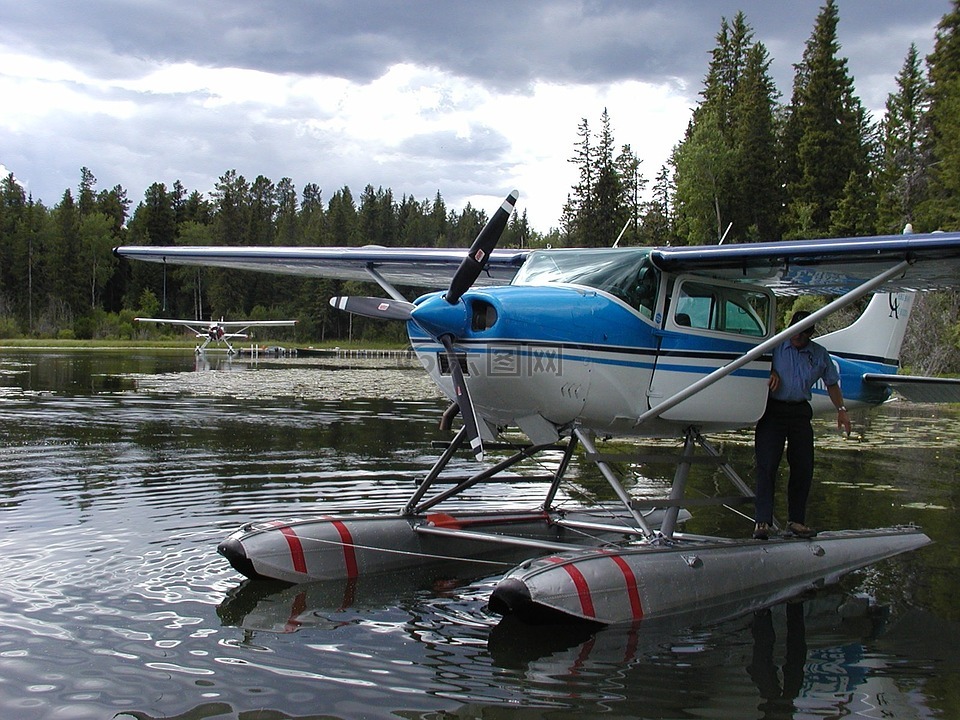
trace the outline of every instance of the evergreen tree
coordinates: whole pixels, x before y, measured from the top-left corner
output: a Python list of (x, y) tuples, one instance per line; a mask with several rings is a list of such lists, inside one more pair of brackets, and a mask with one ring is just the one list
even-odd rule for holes
[(96, 196), (95, 191), (96, 179), (92, 172), (86, 167), (81, 167), (81, 178), (78, 190), (77, 207), (80, 217), (90, 214), (96, 210)]
[(733, 95), (734, 113), (733, 128), (731, 133), (732, 149), (733, 200), (730, 211), (730, 219), (735, 229), (733, 236), (743, 241), (767, 241), (779, 239), (782, 195), (777, 176), (777, 130), (775, 118), (779, 94), (769, 74), (770, 59), (763, 43), (756, 43), (747, 49), (742, 75)]
[(865, 236), (873, 234), (876, 222), (875, 217), (876, 203), (867, 179), (855, 172), (851, 172), (844, 189), (843, 195), (837, 205), (836, 209), (831, 212), (831, 220), (829, 228), (830, 235), (845, 237)]
[(527, 218), (527, 212), (525, 208), (522, 213), (515, 211), (512, 213), (499, 245), (502, 247), (521, 248), (530, 247), (531, 231)]
[(701, 95), (703, 99), (695, 110), (684, 139), (675, 150), (671, 160), (675, 170), (676, 195), (674, 205), (678, 233), (686, 244), (714, 243), (724, 238), (729, 229), (737, 240), (776, 239), (781, 201), (776, 175), (776, 130), (775, 115), (778, 94), (769, 73), (769, 58), (764, 45), (753, 42), (753, 32), (742, 13), (738, 13), (732, 23), (722, 20)]
[(219, 244), (246, 245), (251, 244), (250, 227), (251, 221), (250, 188), (249, 184), (242, 175), (237, 174), (236, 170), (228, 170), (218, 181), (212, 194), (215, 210), (215, 236)]
[(805, 47), (803, 58), (796, 70), (793, 96), (788, 116), (784, 152), (790, 159), (785, 163), (788, 200), (790, 207), (787, 222), (790, 236), (828, 233), (831, 214), (839, 204), (851, 172), (866, 175), (868, 171), (868, 122), (866, 112), (854, 92), (853, 81), (847, 72), (847, 59), (838, 57), (839, 47), (837, 36), (839, 13), (834, 0), (827, 0), (816, 20), (814, 30)]
[(960, 228), (960, 209), (956, 200), (960, 195), (960, 123), (957, 119), (960, 115), (960, 0), (953, 0), (952, 7), (938, 25), (934, 50), (927, 58), (929, 83), (929, 108), (926, 115), (926, 129), (928, 133), (929, 162), (926, 166), (930, 182), (930, 197), (922, 206), (920, 222), (925, 228), (949, 230)]
[(447, 246), (449, 234), (448, 212), (444, 201), (439, 190), (438, 190), (433, 202), (430, 212), (430, 238), (433, 238), (432, 244), (438, 247), (442, 247)]
[(9, 173), (0, 183), (0, 304), (5, 305), (12, 303), (18, 289), (17, 274), (21, 268), (15, 267), (14, 258), (17, 253), (16, 240), (22, 237), (17, 233), (23, 222), (27, 204), (25, 191), (16, 180), (13, 173)]
[(632, 213), (627, 201), (628, 194), (625, 190), (622, 172), (625, 168), (639, 175), (627, 180), (635, 184), (643, 183), (630, 152), (615, 159), (615, 143), (609, 113), (605, 108), (601, 117), (601, 130), (597, 138), (592, 137), (587, 119), (583, 119), (578, 128), (579, 141), (575, 145), (575, 155), (570, 161), (578, 165), (579, 179), (564, 208), (561, 223), (569, 244), (587, 247), (612, 245)]
[(677, 240), (672, 229), (672, 218), (670, 204), (670, 200), (674, 193), (669, 165), (664, 164), (655, 176), (651, 200), (646, 204), (639, 240), (640, 244), (657, 246), (662, 245), (675, 244)]
[(583, 245), (585, 241), (584, 214), (590, 206), (594, 185), (595, 159), (592, 144), (592, 136), (587, 118), (583, 118), (577, 128), (578, 141), (574, 145), (574, 156), (568, 160), (578, 167), (578, 183), (572, 188), (573, 192), (568, 197), (562, 213), (561, 223), (570, 245)]
[[(214, 237), (218, 245), (251, 245), (251, 235), (252, 213), (250, 184), (232, 168), (219, 178), (212, 194), (215, 210)], [(210, 272), (207, 283), (208, 311), (214, 317), (233, 315), (242, 316), (249, 308), (245, 307), (246, 293), (242, 285), (247, 279), (244, 274), (235, 271), (215, 269)]]
[(615, 165), (617, 174), (620, 178), (623, 195), (622, 202), (624, 213), (628, 219), (626, 225), (619, 231), (620, 245), (638, 244), (642, 218), (643, 204), (642, 197), (648, 183), (640, 171), (641, 160), (634, 154), (630, 145), (622, 145), (621, 153), (617, 156)]
[(278, 207), (276, 187), (272, 181), (261, 175), (255, 179), (249, 190), (249, 216), (248, 243), (252, 245), (270, 246), (275, 244), (276, 232), (275, 222)]
[(923, 199), (926, 184), (925, 127), (923, 122), (928, 102), (928, 86), (922, 72), (921, 61), (916, 46), (912, 43), (896, 81), (898, 90), (887, 97), (886, 111), (881, 127), (881, 141), (882, 153), (877, 174), (878, 214), (877, 231), (881, 233), (900, 233), (905, 225), (915, 220), (915, 209)]
[(72, 328), (73, 322), (78, 313), (86, 306), (83, 299), (86, 283), (80, 282), (79, 264), (80, 252), (80, 215), (69, 188), (64, 193), (60, 203), (54, 208), (55, 235), (52, 242), (47, 247), (45, 267), (49, 275), (49, 292), (46, 313), (46, 324), (51, 332)]
[(321, 188), (316, 183), (309, 183), (304, 186), (302, 194), (302, 200), (300, 214), (300, 244), (312, 246), (323, 245), (323, 237), (324, 211)]
[(291, 179), (284, 177), (278, 183), (276, 187), (277, 213), (276, 241), (279, 246), (291, 246), (296, 245), (299, 232), (298, 211), (298, 202), (296, 189)]
[(359, 234), (358, 220), (356, 207), (349, 187), (345, 186), (331, 197), (327, 209), (327, 228), (329, 244), (336, 246), (346, 246), (363, 244)]
[(374, 191), (373, 186), (368, 184), (363, 192), (358, 213), (359, 233), (365, 243), (392, 246), (396, 245), (397, 235), (397, 222), (392, 193), (381, 187)]

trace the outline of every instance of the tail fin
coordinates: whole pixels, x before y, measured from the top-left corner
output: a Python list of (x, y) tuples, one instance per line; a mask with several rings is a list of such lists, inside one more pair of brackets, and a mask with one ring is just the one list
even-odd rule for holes
[(853, 323), (845, 328), (819, 337), (816, 341), (829, 351), (848, 358), (871, 361), (899, 367), (899, 355), (914, 299), (914, 293), (876, 293), (871, 299), (861, 316)]

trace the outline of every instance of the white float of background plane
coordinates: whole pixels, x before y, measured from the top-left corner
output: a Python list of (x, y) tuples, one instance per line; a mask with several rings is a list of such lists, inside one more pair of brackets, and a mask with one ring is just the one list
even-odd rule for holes
[(220, 321), (211, 320), (210, 322), (191, 320), (155, 318), (134, 318), (136, 322), (160, 323), (186, 327), (195, 333), (197, 339), (204, 341), (194, 349), (197, 354), (203, 353), (211, 342), (222, 343), (226, 346), (228, 354), (232, 355), (237, 353), (230, 341), (249, 339), (248, 329), (254, 327), (288, 327), (296, 324), (296, 320), (264, 321), (225, 321), (221, 317)]
[[(462, 416), (464, 425), (398, 513), (253, 522), (232, 533), (218, 548), (242, 574), (291, 582), (357, 579), (386, 572), (424, 571), (457, 559), (477, 574), (481, 562), (524, 554), (528, 558), (499, 580), (490, 608), (534, 622), (581, 620), (611, 625), (702, 610), (712, 617), (742, 613), (836, 580), (852, 570), (927, 544), (931, 540), (915, 526), (866, 530), (824, 531), (812, 540), (780, 534), (769, 541), (692, 536), (677, 530), (696, 500), (686, 497), (687, 476), (693, 462), (715, 462), (749, 506), (753, 492), (703, 434), (753, 425), (764, 410), (772, 347), (835, 311), (872, 295), (862, 316), (849, 327), (818, 338), (837, 362), (848, 408), (884, 403), (894, 392), (921, 400), (960, 400), (960, 381), (898, 375), (898, 355), (915, 292), (960, 285), (960, 232), (712, 246), (590, 249), (494, 250), (518, 196), (510, 194), (467, 251), (426, 248), (349, 247), (117, 247), (120, 257), (177, 264), (205, 265), (377, 282), (388, 297), (337, 297), (330, 304), (350, 313), (406, 322), (411, 344), (422, 364)], [(541, 506), (510, 512), (436, 511), (435, 507), (533, 455), (559, 451)], [(663, 462), (662, 456), (608, 456), (597, 450), (596, 436), (675, 437), (684, 439), (669, 496), (650, 502), (633, 499), (614, 470), (615, 465)], [(579, 446), (609, 482), (619, 504), (569, 511), (558, 502), (559, 488)], [(443, 473), (457, 449), (468, 442), (478, 461), (507, 428), (520, 428), (531, 444), (441, 489)], [(835, 298), (794, 328), (776, 331), (776, 296), (823, 294)], [(397, 289), (402, 287), (447, 288), (410, 301)], [(834, 410), (821, 387), (813, 400), (815, 411)], [(743, 537), (753, 529), (748, 507)]]

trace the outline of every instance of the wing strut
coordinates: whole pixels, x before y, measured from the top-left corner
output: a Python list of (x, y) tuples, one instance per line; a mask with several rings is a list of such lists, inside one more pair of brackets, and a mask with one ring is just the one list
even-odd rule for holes
[(814, 325), (823, 318), (855, 302), (878, 288), (890, 279), (904, 272), (908, 266), (913, 263), (909, 260), (903, 260), (874, 278), (865, 282), (816, 311), (800, 322), (781, 331), (735, 360), (717, 369), (638, 416), (634, 425), (636, 427), (651, 419), (655, 418), (761, 356), (794, 334)]
[(407, 302), (406, 298), (380, 273), (375, 268), (372, 263), (368, 263), (365, 267), (366, 271), (387, 294), (393, 299), (400, 302)]

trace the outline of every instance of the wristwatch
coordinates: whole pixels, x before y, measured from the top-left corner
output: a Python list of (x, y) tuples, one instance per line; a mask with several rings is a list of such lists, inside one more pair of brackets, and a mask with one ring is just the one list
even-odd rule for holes
[(837, 408), (838, 413), (841, 412), (846, 412), (847, 410), (845, 406), (842, 405), (838, 407)]

